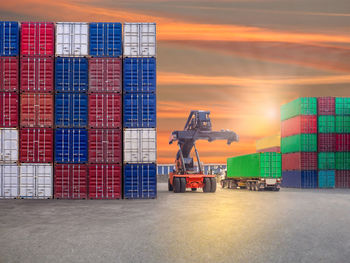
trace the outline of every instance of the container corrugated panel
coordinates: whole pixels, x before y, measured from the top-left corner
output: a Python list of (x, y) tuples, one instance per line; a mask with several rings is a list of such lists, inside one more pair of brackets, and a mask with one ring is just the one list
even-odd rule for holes
[(281, 139), (281, 152), (283, 153), (304, 152), (317, 152), (317, 134), (298, 134), (300, 135), (296, 135), (287, 137)]
[(123, 55), (127, 57), (152, 57), (156, 56), (156, 23), (124, 23), (123, 28), (123, 32), (124, 36), (123, 41)]
[(18, 127), (18, 109), (19, 101), (18, 94), (14, 92), (0, 92), (0, 127), (7, 128), (5, 127), (13, 128)]
[(49, 128), (20, 128), (20, 155), (19, 160), (23, 163), (49, 163), (53, 162), (53, 140), (54, 142), (53, 133), (53, 129)]
[(336, 171), (335, 176), (335, 187), (338, 188), (350, 188), (350, 172), (348, 169), (347, 171), (343, 170), (344, 171)]
[(55, 163), (87, 163), (88, 159), (88, 133), (86, 129), (66, 129), (60, 128), (55, 130)]
[(21, 56), (54, 56), (54, 44), (55, 40), (54, 31), (55, 27), (54, 23), (50, 22), (21, 22), (21, 44), (20, 42), (21, 49)]
[(350, 133), (350, 116), (336, 116), (335, 119), (335, 132), (338, 133)]
[(321, 188), (334, 188), (335, 186), (335, 170), (324, 170), (318, 172), (318, 187)]
[(1, 128), (0, 131), (0, 163), (15, 163), (19, 160), (18, 159), (19, 139), (18, 130), (13, 128)]
[(266, 148), (255, 151), (258, 153), (271, 152), (280, 152), (280, 146), (275, 146), (277, 147)]
[(88, 92), (88, 62), (87, 58), (60, 57), (55, 59), (55, 90), (59, 92)]
[(88, 56), (88, 23), (76, 22), (56, 22), (56, 56)]
[(335, 98), (333, 97), (321, 97), (317, 98), (318, 115), (335, 115)]
[(318, 132), (321, 133), (334, 133), (335, 131), (335, 116), (327, 115), (323, 115), (325, 116), (318, 116)]
[(350, 98), (337, 97), (336, 99), (335, 97), (335, 111), (336, 115), (350, 115)]
[(52, 190), (53, 188), (53, 169), (52, 165), (43, 163), (37, 164), (31, 163), (33, 164), (21, 164), (20, 169), (20, 198), (26, 198), (35, 199), (52, 198), (53, 194)]
[(234, 178), (281, 178), (281, 153), (256, 153), (252, 154), (234, 157), (227, 159), (227, 177)]
[(54, 121), (53, 123), (54, 108), (53, 102), (54, 100), (54, 95), (46, 93), (21, 93), (20, 116), (20, 127), (53, 127)]
[(311, 97), (301, 97), (303, 98), (299, 98), (281, 106), (281, 119), (282, 121), (299, 115), (317, 115), (317, 98)]
[(122, 98), (121, 94), (113, 93), (94, 93), (89, 95), (89, 105), (88, 109), (89, 115), (88, 121), (89, 123), (89, 127), (94, 128), (113, 128), (113, 129), (122, 127)]
[(317, 116), (315, 115), (301, 115), (288, 119), (281, 122), (281, 137), (286, 137), (295, 135), (300, 134), (312, 134), (317, 133)]
[(19, 196), (19, 168), (17, 164), (2, 165), (1, 163), (0, 168), (0, 198), (15, 198)]
[(156, 92), (156, 58), (124, 58), (123, 61), (123, 92)]
[(156, 136), (156, 128), (151, 128), (147, 129), (124, 129), (124, 163), (155, 163), (157, 159), (156, 154), (157, 147), (156, 144), (157, 137)]
[(0, 21), (0, 56), (18, 56), (19, 54), (19, 24), (18, 22), (8, 21)]
[(336, 169), (339, 170), (350, 170), (350, 152), (336, 152), (335, 155)]
[(52, 92), (54, 89), (54, 58), (48, 57), (21, 57), (20, 64), (20, 91), (39, 92)]
[(350, 152), (350, 134), (336, 134), (335, 137), (335, 151), (340, 152)]
[(332, 133), (322, 133), (318, 134), (318, 151), (321, 152), (334, 152), (336, 149), (336, 134)]
[(152, 93), (125, 93), (123, 96), (123, 127), (128, 128), (156, 128), (156, 94)]
[(318, 154), (315, 152), (300, 152), (296, 153), (291, 153), (283, 154), (282, 157), (282, 169), (283, 171), (288, 170), (317, 170), (318, 166), (318, 161), (317, 163), (318, 158)]
[(89, 132), (89, 163), (122, 163), (122, 131), (119, 129), (90, 129)]
[(122, 196), (122, 168), (120, 164), (89, 164), (89, 198), (94, 199), (120, 199)]
[(19, 59), (16, 57), (0, 57), (0, 91), (6, 91), (10, 92), (14, 91), (18, 91), (19, 87), (19, 65), (18, 67)]
[(280, 146), (280, 135), (273, 135), (275, 136), (270, 136), (262, 138), (256, 141), (256, 151), (269, 148), (278, 147)]
[(77, 127), (87, 127), (88, 121), (88, 95), (85, 93), (57, 93), (55, 96), (55, 123), (56, 127), (64, 127), (68, 128)]
[(87, 181), (88, 175), (88, 169), (87, 165), (83, 164), (56, 164), (54, 170), (55, 170), (54, 175), (54, 197), (60, 199), (86, 199), (88, 194), (88, 185)]
[(142, 199), (157, 198), (157, 183), (156, 168), (156, 164), (126, 164), (124, 167), (124, 198), (129, 199)]
[(300, 170), (302, 171), (282, 171), (282, 187), (301, 188), (317, 188), (318, 186), (318, 174), (317, 170), (310, 171), (304, 170)]
[(122, 27), (121, 23), (112, 23), (101, 22), (97, 23), (89, 23), (89, 55), (97, 57), (120, 57), (122, 54)]
[(122, 92), (122, 60), (119, 58), (89, 58), (89, 92)]
[(335, 169), (335, 153), (333, 152), (319, 152), (318, 155), (318, 169), (323, 170), (331, 170)]

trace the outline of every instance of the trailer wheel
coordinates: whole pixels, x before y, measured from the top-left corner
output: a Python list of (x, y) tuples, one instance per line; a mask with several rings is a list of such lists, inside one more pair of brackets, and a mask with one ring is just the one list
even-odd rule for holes
[(182, 177), (181, 179), (180, 177), (180, 192), (183, 193), (186, 191), (186, 178)]
[(222, 179), (220, 182), (221, 187), (224, 188), (225, 187), (225, 183)]
[(173, 191), (173, 187), (170, 183), (170, 179), (168, 179), (168, 191)]
[(211, 179), (210, 177), (211, 184), (211, 188), (210, 192), (216, 192), (217, 184), (216, 178), (212, 177)]
[(276, 187), (275, 186), (274, 191), (280, 191), (280, 188)]
[(181, 182), (179, 177), (174, 177), (173, 180), (173, 189), (174, 193), (179, 193), (181, 190)]
[(252, 191), (256, 191), (257, 190), (256, 185), (257, 185), (256, 182), (253, 182), (251, 186), (252, 190)]
[(210, 178), (206, 177), (204, 178), (203, 179), (204, 186), (203, 187), (203, 192), (210, 192), (211, 188), (211, 183)]
[(260, 191), (260, 185), (261, 184), (257, 183), (255, 185), (255, 191)]
[(249, 182), (246, 183), (246, 188), (247, 190), (251, 190), (251, 183)]

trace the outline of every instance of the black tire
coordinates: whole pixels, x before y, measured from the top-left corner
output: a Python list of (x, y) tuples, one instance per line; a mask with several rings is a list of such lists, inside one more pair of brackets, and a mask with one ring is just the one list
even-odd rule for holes
[(192, 191), (197, 191), (197, 188), (191, 188)]
[(216, 192), (217, 184), (216, 178), (213, 177), (209, 179), (211, 179), (211, 188), (210, 192), (214, 192), (212, 193)]
[(170, 179), (168, 179), (168, 191), (173, 191), (173, 187), (170, 183)]
[(280, 188), (276, 187), (275, 186), (274, 191), (280, 191)]
[(252, 186), (251, 184), (252, 191), (256, 191), (256, 183), (252, 183)]
[(173, 180), (173, 189), (174, 193), (179, 193), (181, 190), (181, 182), (179, 177), (174, 177)]
[(203, 179), (204, 186), (203, 187), (203, 192), (208, 193), (206, 192), (210, 192), (211, 188), (211, 182), (210, 178), (206, 177), (204, 178)]
[(220, 184), (223, 189), (225, 186), (225, 184), (223, 180), (219, 182), (221, 183)]
[(183, 193), (186, 191), (186, 178), (180, 178), (180, 192)]
[(261, 184), (257, 183), (255, 185), (255, 191), (260, 191), (260, 185)]
[(251, 190), (251, 183), (249, 182), (247, 183), (246, 184), (246, 188), (247, 190)]

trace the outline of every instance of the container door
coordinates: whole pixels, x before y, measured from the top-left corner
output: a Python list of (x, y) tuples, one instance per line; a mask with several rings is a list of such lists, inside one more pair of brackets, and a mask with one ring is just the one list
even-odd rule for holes
[(54, 55), (54, 25), (53, 23), (49, 23), (43, 22), (44, 23), (39, 23), (37, 24), (37, 28), (38, 38), (37, 45), (38, 54), (47, 56), (51, 56)]
[(132, 56), (136, 57), (140, 55), (139, 52), (139, 39), (140, 41), (139, 34), (139, 24), (137, 23), (124, 23), (124, 46), (123, 55), (131, 57)]
[(107, 128), (121, 128), (121, 120), (122, 116), (121, 111), (122, 111), (121, 104), (121, 99), (122, 99), (121, 95), (117, 94), (108, 94), (110, 95), (105, 95), (105, 101), (104, 106), (105, 104), (105, 110), (104, 127)]
[(0, 116), (0, 127), (17, 127), (18, 125), (18, 96), (16, 93), (10, 92), (3, 92), (5, 93), (0, 93), (0, 109), (2, 110), (2, 114)]
[(122, 49), (121, 45), (122, 41), (122, 33), (121, 24), (119, 23), (106, 23), (105, 26), (105, 48), (104, 46), (106, 56), (114, 57), (118, 57), (122, 55)]
[(2, 129), (1, 132), (1, 143), (0, 148), (1, 158), (0, 160), (4, 162), (8, 162), (13, 163), (18, 161), (18, 130), (12, 129)]
[(37, 112), (37, 122), (38, 126), (43, 127), (53, 127), (53, 95), (49, 94), (37, 94), (36, 112)]
[(141, 140), (139, 144), (141, 144), (141, 150), (140, 154), (139, 159), (142, 163), (151, 163), (156, 162), (156, 133), (155, 129), (139, 129), (139, 131)]
[(74, 198), (86, 198), (87, 188), (87, 166), (85, 165), (72, 165), (71, 168), (71, 189), (71, 197)]
[(0, 165), (0, 193), (2, 197), (7, 198), (13, 198), (18, 196), (19, 194), (18, 189), (19, 191), (19, 173), (18, 166), (16, 165)]
[(140, 51), (139, 55), (142, 56), (146, 56), (150, 57), (156, 55), (156, 24), (154, 23), (142, 23), (141, 22), (139, 31), (140, 33)]
[(72, 93), (71, 96), (71, 104), (70, 102), (71, 107), (70, 111), (71, 115), (70, 117), (71, 119), (70, 126), (77, 127), (85, 127), (87, 126), (88, 112), (88, 95), (86, 94), (82, 94)]
[(122, 63), (120, 59), (114, 58), (108, 58), (110, 59), (106, 59), (104, 64), (105, 68), (104, 70), (105, 74), (105, 85), (104, 90), (110, 92), (121, 92), (121, 78), (122, 80), (121, 73), (122, 73), (121, 69), (121, 65)]
[(56, 55), (61, 56), (69, 56), (71, 53), (71, 36), (72, 32), (71, 31), (71, 27), (69, 23), (57, 23), (56, 26)]
[(43, 92), (50, 92), (54, 89), (53, 86), (53, 79), (54, 71), (53, 73), (54, 63), (54, 59), (52, 58), (40, 58), (36, 60), (37, 66), (37, 75), (38, 73), (37, 81), (37, 90)]
[(76, 163), (83, 163), (87, 162), (87, 131), (82, 129), (76, 129), (71, 131), (71, 137), (70, 137), (72, 142), (70, 146), (72, 147), (72, 156), (71, 160)]
[(17, 91), (18, 89), (19, 82), (18, 81), (18, 58), (14, 57), (0, 57), (0, 73), (1, 71), (0, 80), (0, 91)]
[(120, 163), (121, 161), (121, 151), (122, 147), (121, 142), (122, 144), (121, 137), (121, 131), (119, 130), (113, 129), (107, 130), (109, 129), (105, 130), (105, 140), (106, 140), (104, 152), (104, 160), (108, 163)]
[(88, 55), (88, 24), (84, 23), (73, 23), (71, 24), (72, 36), (72, 54), (75, 56), (84, 56)]
[(53, 130), (49, 128), (44, 128), (46, 129), (37, 129), (36, 132), (36, 142), (37, 148), (35, 149), (36, 151), (36, 161), (39, 162), (48, 163), (52, 162), (52, 155), (53, 149), (52, 145), (53, 135)]
[(121, 166), (117, 165), (106, 165), (105, 168), (105, 174), (104, 172), (105, 179), (105, 183), (106, 187), (105, 192), (105, 197), (110, 199), (119, 198), (121, 197)]
[(70, 125), (70, 119), (71, 114), (70, 110), (70, 106), (72, 94), (70, 93), (59, 93), (54, 96), (56, 96), (55, 105), (55, 122), (56, 126), (61, 127), (69, 127)]
[(71, 74), (70, 78), (71, 78), (70, 90), (76, 92), (84, 92), (88, 90), (88, 62), (86, 58), (74, 58), (72, 59), (71, 68)]
[(20, 106), (21, 108), (20, 113), (21, 123), (21, 127), (32, 127), (36, 125), (36, 111), (35, 113), (36, 107), (36, 101), (35, 99), (36, 95), (32, 93), (22, 93), (21, 96), (21, 102)]
[(0, 22), (0, 36), (2, 36), (0, 39), (0, 56), (17, 56), (19, 52), (19, 26), (18, 22), (8, 22), (2, 21), (4, 22)]
[(56, 130), (55, 141), (55, 161), (58, 162), (62, 162), (64, 163), (71, 162), (72, 155), (71, 153), (72, 147), (71, 143), (72, 135), (71, 136), (72, 131), (71, 130), (63, 129), (58, 129)]
[(156, 197), (157, 189), (156, 166), (155, 164), (146, 164), (144, 165), (140, 165), (141, 167), (140, 171), (139, 171), (141, 175), (139, 177), (141, 181), (140, 185), (141, 185), (140, 193), (139, 194), (141, 198), (154, 198)]
[(35, 197), (35, 165), (32, 164), (28, 165), (23, 165), (23, 163), (20, 167), (20, 196), (26, 198), (24, 197), (28, 197), (30, 198)]
[(52, 166), (50, 165), (36, 165), (36, 196), (40, 198), (48, 198), (52, 197)]

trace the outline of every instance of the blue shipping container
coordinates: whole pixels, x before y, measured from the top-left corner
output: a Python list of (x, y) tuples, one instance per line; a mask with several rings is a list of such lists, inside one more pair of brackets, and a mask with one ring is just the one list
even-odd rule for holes
[(55, 90), (61, 92), (86, 92), (88, 89), (88, 62), (87, 58), (60, 57), (56, 57), (55, 60)]
[(55, 130), (55, 163), (86, 163), (88, 160), (88, 131), (85, 129), (67, 129), (61, 128)]
[(121, 23), (99, 23), (89, 23), (89, 55), (96, 57), (120, 57), (122, 54), (122, 27)]
[(318, 186), (318, 178), (317, 171), (315, 170), (296, 170), (294, 171), (282, 171), (282, 187), (301, 188), (317, 188)]
[(56, 127), (64, 127), (69, 128), (78, 127), (87, 127), (88, 111), (88, 95), (85, 93), (57, 93), (55, 96), (55, 123)]
[(126, 128), (156, 128), (156, 94), (152, 93), (125, 93), (123, 96), (123, 126)]
[(157, 185), (156, 168), (156, 164), (126, 164), (124, 167), (124, 198), (129, 199), (143, 199), (156, 198), (157, 194)]
[(18, 56), (19, 54), (19, 23), (17, 22), (4, 21), (0, 21), (0, 56)]
[(156, 92), (156, 58), (124, 58), (123, 61), (123, 92)]
[(323, 170), (318, 172), (318, 184), (319, 188), (334, 188), (335, 186), (335, 170)]

